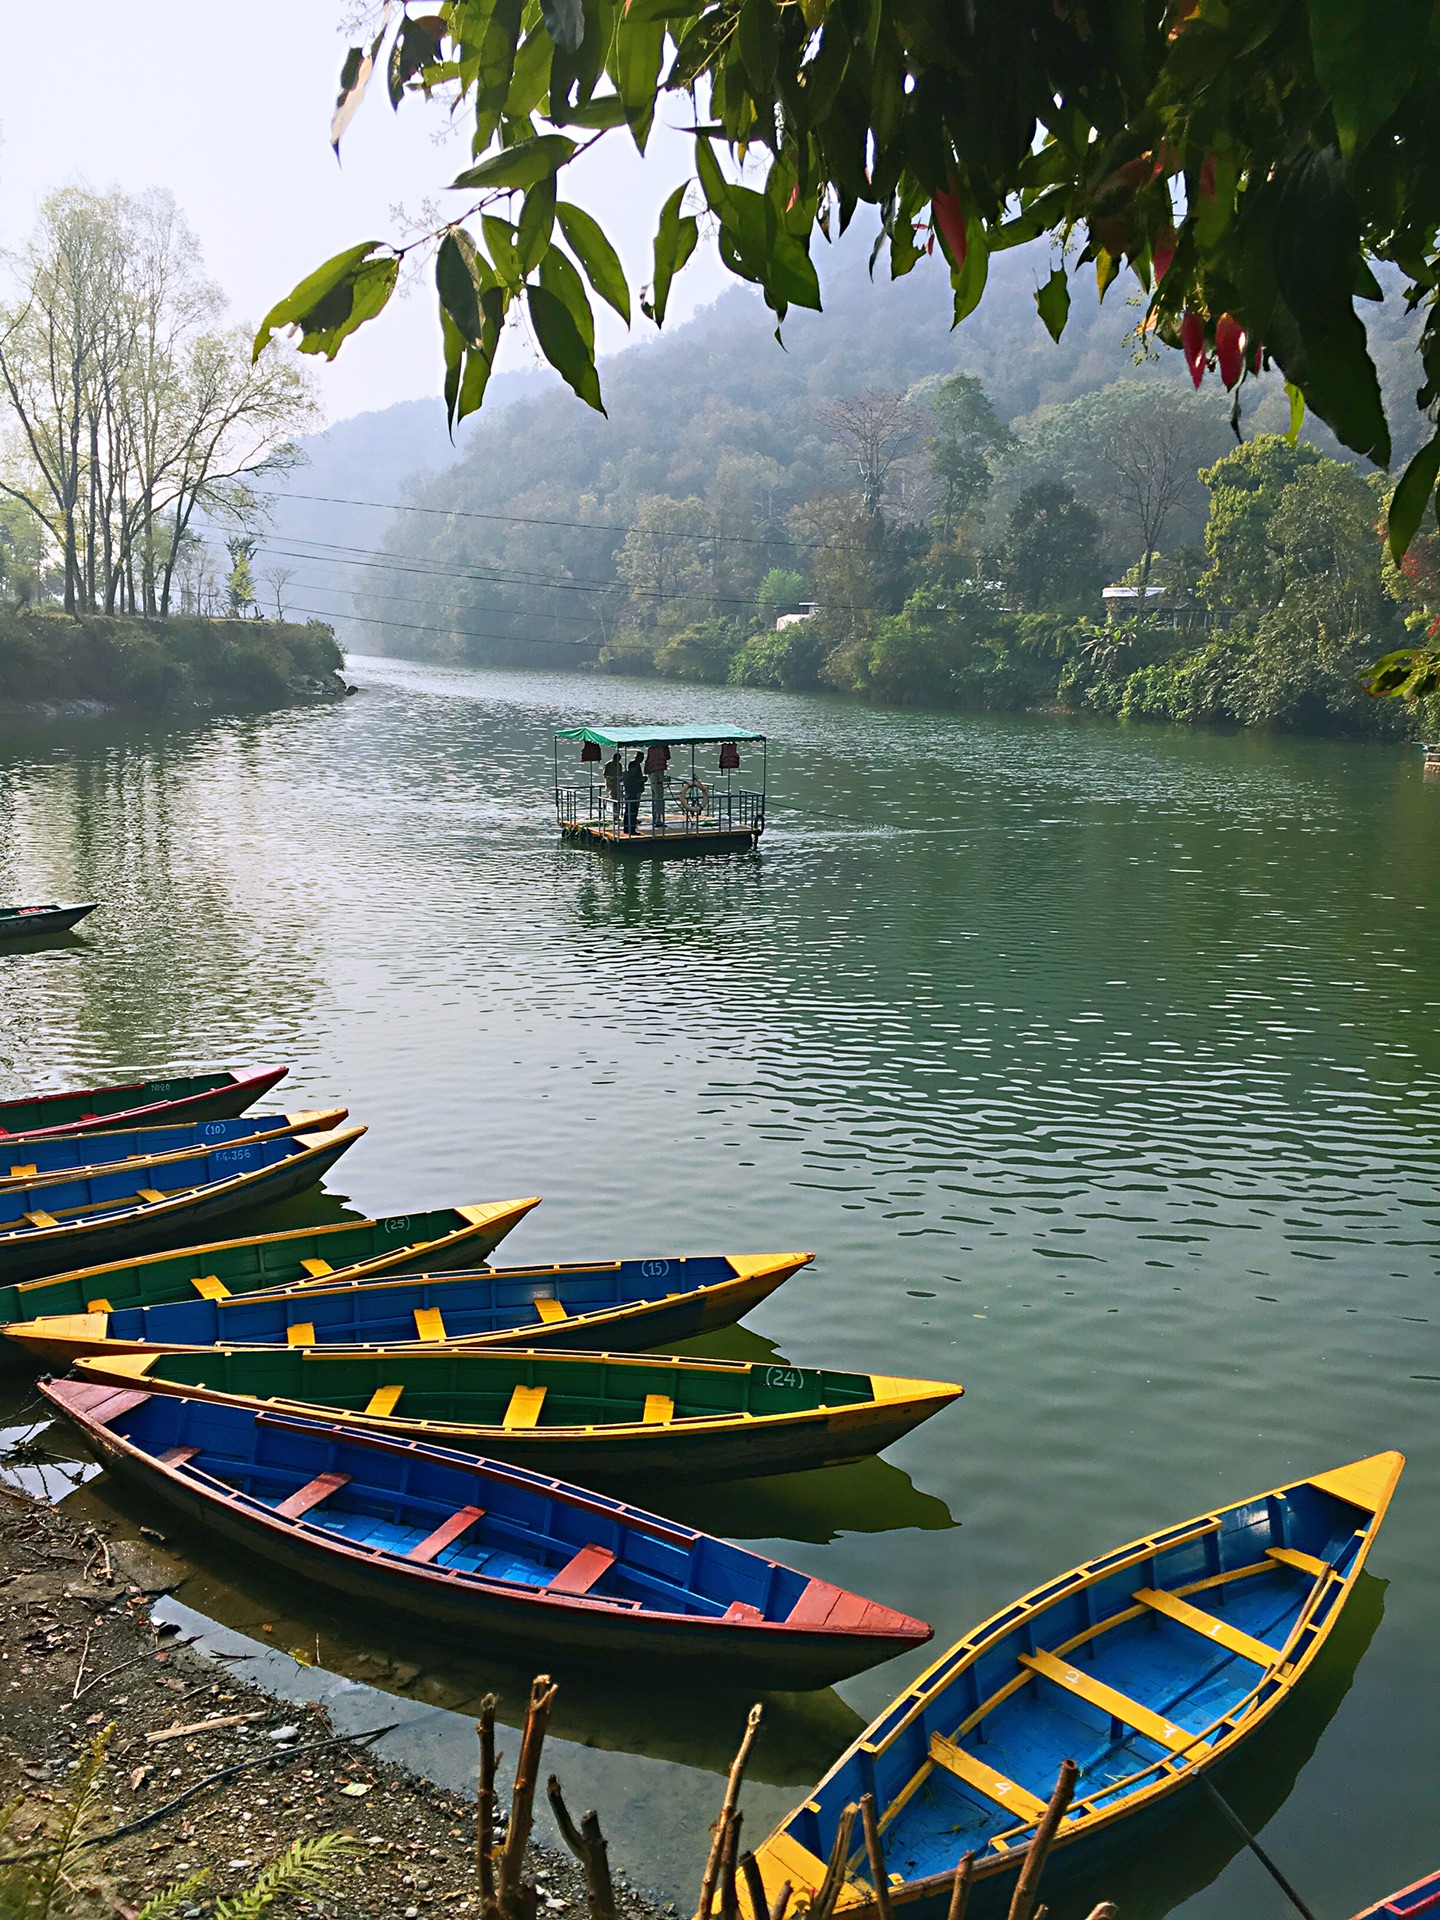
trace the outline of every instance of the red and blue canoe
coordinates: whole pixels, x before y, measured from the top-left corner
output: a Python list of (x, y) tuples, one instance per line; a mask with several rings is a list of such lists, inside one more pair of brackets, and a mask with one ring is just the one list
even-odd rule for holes
[(1355, 1916), (1355, 1920), (1408, 1920), (1423, 1914), (1440, 1915), (1440, 1871), (1439, 1869)]
[(552, 1671), (556, 1660), (700, 1666), (708, 1678), (787, 1689), (824, 1688), (930, 1639), (933, 1630), (924, 1622), (734, 1545), (616, 1500), (515, 1465), (276, 1412), (90, 1382), (46, 1380), (39, 1389), (106, 1469), (138, 1491), (147, 1504), (314, 1589), (371, 1612), (378, 1607), (475, 1646), (541, 1647)]
[(27, 1096), (0, 1103), (0, 1138), (11, 1143), (71, 1133), (238, 1117), (284, 1077), (289, 1068), (280, 1066), (165, 1077), (84, 1090)]

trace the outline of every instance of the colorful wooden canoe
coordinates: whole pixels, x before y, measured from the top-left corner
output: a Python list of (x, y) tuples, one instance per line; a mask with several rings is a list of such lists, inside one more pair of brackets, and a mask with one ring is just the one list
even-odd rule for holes
[(60, 1136), (29, 1142), (20, 1150), (0, 1148), (0, 1191), (83, 1172), (91, 1174), (194, 1152), (287, 1133), (328, 1131), (340, 1125), (349, 1115), (346, 1107), (274, 1115), (248, 1115), (238, 1118)]
[(72, 904), (52, 903), (40, 905), (0, 907), (0, 942), (37, 937), (68, 931), (97, 908), (98, 902)]
[(796, 1690), (827, 1686), (931, 1637), (927, 1624), (702, 1533), (521, 1467), (275, 1413), (77, 1381), (46, 1381), (40, 1391), (77, 1429), (101, 1463), (140, 1490), (149, 1508), (206, 1530), (240, 1552), (357, 1605), (415, 1619), (472, 1644), (540, 1645), (553, 1672), (555, 1659), (703, 1662), (708, 1676)]
[(81, 1091), (39, 1095), (0, 1103), (0, 1138), (11, 1143), (64, 1133), (96, 1131), (108, 1128), (235, 1117), (248, 1109), (285, 1075), (289, 1068), (282, 1066), (155, 1079)]
[[(770, 1896), (788, 1879), (799, 1896), (819, 1886), (843, 1808), (874, 1792), (893, 1909), (910, 1920), (946, 1914), (955, 1867), (965, 1851), (975, 1852), (974, 1913), (1004, 1912), (1021, 1858), (1067, 1757), (1081, 1766), (1075, 1799), (1056, 1836), (1046, 1882), (1090, 1870), (1119, 1836), (1122, 1845), (1165, 1816), (1201, 1770), (1220, 1765), (1273, 1716), (1308, 1670), (1353, 1590), (1404, 1463), (1399, 1453), (1382, 1453), (1170, 1527), (1061, 1576), (1007, 1608), (950, 1649), (869, 1727), (756, 1854)], [(839, 1906), (870, 1916), (876, 1909), (857, 1822), (857, 1844)]]
[(1440, 1915), (1440, 1869), (1355, 1916), (1355, 1920), (1407, 1920), (1423, 1914)]
[(128, 1310), (118, 1309), (112, 1294), (91, 1295), (92, 1310), (7, 1325), (4, 1332), (44, 1364), (63, 1367), (82, 1354), (221, 1345), (390, 1347), (437, 1342), (616, 1351), (663, 1348), (697, 1334), (733, 1324), (814, 1256), (808, 1252), (752, 1256), (713, 1256), (417, 1274), (404, 1279), (335, 1276), (316, 1285), (287, 1290), (270, 1289), (241, 1298), (193, 1298)]
[(133, 1162), (112, 1171), (86, 1172), (0, 1191), (0, 1282), (14, 1282), (70, 1268), (87, 1259), (173, 1246), (224, 1214), (289, 1198), (316, 1183), (366, 1129), (358, 1126), (317, 1133), (287, 1134), (145, 1162)]
[(232, 1239), (69, 1272), (14, 1286), (0, 1287), (0, 1325), (61, 1318), (67, 1328), (75, 1315), (85, 1322), (59, 1346), (37, 1345), (35, 1355), (41, 1363), (67, 1365), (77, 1352), (85, 1352), (84, 1331), (91, 1328), (103, 1349), (110, 1313), (196, 1298), (215, 1299), (262, 1290), (307, 1285), (341, 1274), (353, 1278), (457, 1267), (486, 1256), (540, 1201), (528, 1197)]
[(961, 1395), (960, 1385), (774, 1364), (479, 1348), (411, 1348), (357, 1354), (298, 1348), (211, 1348), (197, 1352), (133, 1354), (77, 1361), (79, 1377), (261, 1407), (277, 1407), (336, 1425), (410, 1436), (602, 1485), (650, 1474), (699, 1479), (764, 1475), (820, 1467), (875, 1454)]

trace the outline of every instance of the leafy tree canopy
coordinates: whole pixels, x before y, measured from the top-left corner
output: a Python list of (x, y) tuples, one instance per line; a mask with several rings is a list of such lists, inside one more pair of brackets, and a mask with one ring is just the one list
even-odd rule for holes
[[(724, 265), (761, 288), (776, 317), (821, 301), (810, 245), (873, 206), (892, 275), (903, 276), (937, 245), (950, 271), (957, 322), (980, 302), (992, 253), (1044, 234), (1076, 244), (1036, 296), (1043, 319), (1057, 339), (1068, 319), (1070, 266), (1091, 266), (1103, 290), (1127, 262), (1151, 295), (1144, 326), (1187, 357), (1197, 384), (1210, 364), (1235, 388), (1259, 358), (1283, 369), (1297, 410), (1307, 403), (1351, 449), (1386, 464), (1392, 439), (1356, 299), (1380, 296), (1368, 259), (1393, 262), (1413, 305), (1424, 305), (1422, 411), (1440, 398), (1440, 21), (1434, 0), (978, 0), (558, 0), (443, 0), (425, 15), (386, 7), (371, 41), (348, 55), (332, 131), (337, 143), (377, 69), (396, 107), (409, 92), (474, 115), (473, 163), (450, 184), (473, 196), (470, 208), (434, 235), (451, 419), (479, 407), (508, 314), (523, 308), (542, 352), (584, 400), (600, 408), (591, 294), (630, 321), (632, 292), (602, 224), (560, 193), (565, 166), (616, 128), (645, 148), (662, 95), (685, 95), (693, 112), (696, 175), (665, 202), (643, 309), (662, 322), (672, 282), (698, 242), (697, 209), (714, 217)], [(404, 249), (368, 240), (327, 261), (270, 312), (259, 334), (295, 326), (303, 350), (330, 355), (391, 297)], [(1440, 433), (1412, 461), (1391, 503), (1391, 542), (1398, 553), (1416, 530), (1440, 474)]]
[(1104, 573), (1098, 548), (1100, 524), (1097, 516), (1062, 482), (1041, 482), (1025, 490), (1015, 504), (996, 560), (1001, 576), (1019, 604), (1030, 611), (1085, 602), (1094, 597)]

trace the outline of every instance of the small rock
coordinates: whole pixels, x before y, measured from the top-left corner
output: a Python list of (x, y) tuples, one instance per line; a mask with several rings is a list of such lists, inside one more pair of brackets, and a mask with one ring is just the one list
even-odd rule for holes
[(268, 1737), (271, 1741), (280, 1744), (291, 1744), (300, 1738), (301, 1729), (296, 1725), (287, 1724), (269, 1732)]
[(409, 1686), (419, 1675), (421, 1670), (419, 1666), (406, 1662), (398, 1662), (394, 1664), (392, 1675), (395, 1684), (400, 1687)]

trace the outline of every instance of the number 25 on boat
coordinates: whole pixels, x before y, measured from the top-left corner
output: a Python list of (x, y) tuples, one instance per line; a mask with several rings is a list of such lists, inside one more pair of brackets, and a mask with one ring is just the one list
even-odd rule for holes
[[(798, 1895), (819, 1888), (844, 1808), (874, 1793), (892, 1908), (908, 1920), (945, 1920), (955, 1868), (966, 1851), (975, 1853), (972, 1920), (1003, 1912), (1025, 1851), (1066, 1757), (1080, 1765), (1076, 1794), (1055, 1837), (1046, 1883), (1091, 1870), (1103, 1855), (1174, 1811), (1199, 1771), (1221, 1765), (1275, 1714), (1313, 1662), (1354, 1587), (1405, 1462), (1389, 1451), (1322, 1473), (1158, 1532), (1073, 1570), (1018, 1601), (955, 1644), (854, 1743), (806, 1801), (756, 1851), (769, 1897), (788, 1880)], [(859, 1826), (837, 1909), (875, 1911)]]

